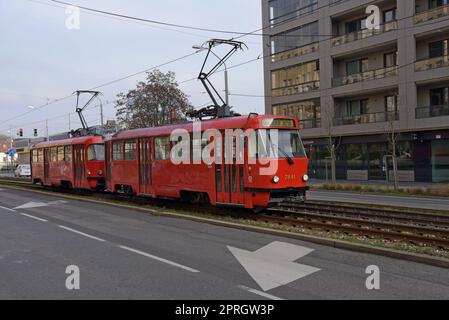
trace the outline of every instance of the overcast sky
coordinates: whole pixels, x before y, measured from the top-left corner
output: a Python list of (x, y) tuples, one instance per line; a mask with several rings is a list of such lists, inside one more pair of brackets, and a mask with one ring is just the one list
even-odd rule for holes
[[(230, 35), (162, 27), (145, 23), (129, 21), (81, 11), (80, 30), (68, 30), (65, 23), (67, 18), (64, 8), (56, 6), (47, 0), (0, 0), (0, 134), (7, 134), (11, 127), (15, 135), (19, 128), (25, 128), (25, 136), (32, 136), (34, 127), (39, 130), (39, 135), (45, 135), (45, 118), (49, 119), (50, 134), (68, 130), (68, 113), (75, 111), (75, 99), (71, 98), (32, 112), (27, 106), (39, 107), (50, 100), (64, 97), (79, 89), (88, 89), (194, 52), (191, 45), (200, 44), (211, 38), (230, 38)], [(220, 29), (247, 32), (261, 28), (261, 17), (260, 0), (102, 0), (66, 0), (79, 5), (144, 18), (213, 29)], [(261, 60), (230, 70), (230, 93), (257, 95), (263, 94), (263, 64)], [(164, 71), (175, 71), (179, 82), (197, 76), (205, 54), (199, 54), (160, 69)], [(237, 53), (228, 63), (229, 67), (262, 55), (262, 38), (255, 36), (242, 38), (247, 42), (249, 50)], [(243, 113), (255, 112), (263, 113), (263, 98), (231, 96), (231, 103), (237, 111)], [(102, 101), (114, 101), (116, 94), (133, 88), (137, 81), (145, 79), (143, 74), (100, 89), (103, 93)], [(181, 89), (189, 95), (192, 103), (197, 106), (207, 103), (208, 97), (199, 81), (192, 81), (181, 85)], [(99, 108), (86, 111), (85, 115), (90, 125), (100, 124)], [(111, 102), (104, 110), (106, 119), (114, 119), (115, 112)], [(224, 89), (222, 73), (212, 78), (220, 89)], [(72, 129), (80, 126), (78, 118), (72, 114)], [(7, 122), (7, 120), (29, 112), (25, 115)]]

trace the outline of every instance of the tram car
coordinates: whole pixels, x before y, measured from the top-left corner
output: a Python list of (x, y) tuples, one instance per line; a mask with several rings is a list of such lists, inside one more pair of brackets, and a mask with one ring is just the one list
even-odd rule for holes
[(34, 145), (31, 150), (32, 178), (33, 184), (38, 184), (69, 189), (77, 189), (104, 190), (105, 184), (105, 170), (103, 137), (99, 136), (88, 136), (56, 141), (45, 142)]
[[(105, 138), (106, 189), (114, 193), (121, 192), (141, 196), (187, 200), (194, 203), (205, 203), (217, 206), (222, 205), (244, 207), (250, 209), (264, 208), (272, 204), (281, 202), (287, 199), (305, 201), (306, 193), (308, 189), (308, 161), (301, 139), (297, 120), (285, 117), (251, 115), (226, 118), (179, 125), (124, 131)], [(242, 141), (237, 135), (229, 139), (229, 132), (233, 133), (238, 132), (252, 132), (257, 137), (262, 130), (268, 137), (276, 131), (277, 139), (275, 144), (270, 140), (252, 139), (246, 134)], [(187, 133), (188, 147), (182, 149), (178, 144), (181, 140), (172, 141), (172, 135), (175, 130)], [(177, 146), (176, 153), (187, 161), (180, 163), (174, 163), (172, 150)], [(201, 158), (211, 150), (210, 156), (215, 160), (211, 163)], [(197, 124), (201, 125), (201, 132), (194, 128)]]

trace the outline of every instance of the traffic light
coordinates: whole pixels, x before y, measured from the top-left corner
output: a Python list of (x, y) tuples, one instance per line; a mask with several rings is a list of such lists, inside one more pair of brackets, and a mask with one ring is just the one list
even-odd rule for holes
[(38, 135), (38, 130), (36, 129), (34, 129), (34, 137), (37, 137)]
[(19, 136), (22, 137), (23, 137), (24, 131), (23, 129), (19, 129)]

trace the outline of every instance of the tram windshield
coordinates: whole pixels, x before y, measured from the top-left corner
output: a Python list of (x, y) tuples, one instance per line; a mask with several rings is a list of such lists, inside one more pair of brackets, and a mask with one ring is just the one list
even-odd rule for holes
[(88, 147), (88, 161), (104, 161), (105, 159), (105, 148), (104, 144), (93, 144)]
[(282, 159), (303, 158), (307, 156), (298, 130), (259, 130), (258, 133), (257, 153), (259, 158), (277, 158)]

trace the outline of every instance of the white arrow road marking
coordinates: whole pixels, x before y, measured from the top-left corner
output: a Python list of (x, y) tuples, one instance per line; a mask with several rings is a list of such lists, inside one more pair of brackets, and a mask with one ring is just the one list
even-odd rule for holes
[(13, 208), (16, 210), (23, 209), (27, 209), (43, 207), (47, 207), (47, 206), (63, 204), (68, 203), (65, 201), (58, 200), (60, 201), (54, 201), (46, 203), (42, 202), (29, 202), (23, 205)]
[(249, 274), (264, 291), (267, 291), (287, 284), (322, 270), (317, 268), (301, 264), (295, 263), (295, 261), (315, 251), (309, 248), (281, 242), (274, 242), (254, 252), (244, 250), (228, 246), (228, 248), (234, 256)]

